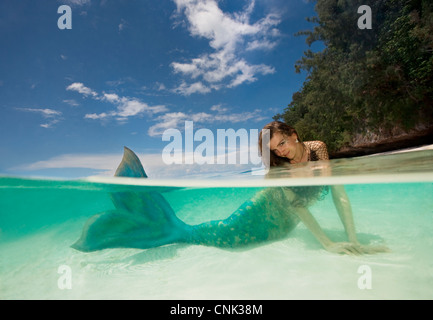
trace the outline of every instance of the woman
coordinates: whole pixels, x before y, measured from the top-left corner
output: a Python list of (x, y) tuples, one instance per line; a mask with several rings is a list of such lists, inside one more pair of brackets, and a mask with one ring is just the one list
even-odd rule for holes
[[(350, 204), (342, 187), (332, 187), (333, 197), (349, 237), (349, 243), (334, 243), (325, 234), (307, 209), (322, 193), (323, 187), (272, 187), (261, 190), (251, 199), (245, 202), (226, 219), (210, 221), (197, 225), (187, 225), (177, 217), (162, 193), (156, 191), (140, 192), (119, 192), (110, 194), (116, 209), (97, 214), (89, 219), (84, 227), (81, 237), (72, 247), (82, 251), (91, 251), (109, 248), (138, 248), (145, 249), (175, 243), (184, 243), (204, 245), (226, 248), (235, 248), (282, 239), (301, 221), (309, 228), (327, 251), (338, 253), (357, 254), (384, 251), (360, 245), (356, 238)], [(325, 145), (319, 142), (301, 143), (295, 131), (280, 123), (273, 123), (264, 128), (270, 128), (271, 136), (269, 147), (272, 155), (270, 158), (272, 167), (286, 162), (297, 163), (328, 158)], [(125, 147), (123, 158), (114, 176), (123, 177), (148, 178), (139, 159), (132, 151)], [(263, 142), (262, 136), (259, 143)]]
[[(304, 163), (309, 161), (330, 160), (325, 142), (319, 141), (310, 141), (302, 142), (294, 128), (280, 121), (274, 121), (265, 126), (259, 136), (259, 150), (264, 150), (264, 148), (269, 148), (269, 159), (263, 159), (270, 167), (282, 166), (286, 164), (293, 164)], [(356, 254), (382, 252), (389, 250), (385, 247), (372, 247), (361, 245), (357, 239), (350, 202), (343, 185), (334, 185), (330, 187), (333, 201), (345, 229), (349, 242), (333, 242), (328, 238), (306, 206), (295, 206), (294, 211), (300, 219), (313, 234), (326, 250), (338, 253)], [(283, 188), (288, 201), (293, 204), (297, 198), (302, 197), (302, 191), (305, 188), (291, 188)], [(264, 145), (263, 133), (267, 129), (269, 143)]]
[(286, 163), (295, 164), (308, 161), (329, 160), (328, 152), (325, 143), (318, 141), (310, 141), (302, 143), (299, 138), (298, 134), (294, 128), (280, 121), (275, 121), (266, 125), (261, 132), (259, 136), (259, 149), (263, 150), (263, 133), (265, 130), (269, 130), (270, 145), (265, 147), (270, 148), (270, 157), (268, 166), (278, 166)]

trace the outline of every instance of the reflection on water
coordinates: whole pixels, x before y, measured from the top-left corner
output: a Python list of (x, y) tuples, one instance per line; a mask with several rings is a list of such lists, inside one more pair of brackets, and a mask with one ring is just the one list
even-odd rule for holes
[(423, 150), (421, 151), (380, 155), (343, 159), (336, 159), (328, 161), (322, 161), (303, 163), (296, 165), (290, 165), (283, 167), (271, 168), (268, 177), (273, 179), (282, 178), (322, 177), (330, 176), (335, 177), (343, 177), (348, 176), (356, 178), (358, 176), (390, 175), (413, 174), (420, 174), (433, 181), (433, 150)]

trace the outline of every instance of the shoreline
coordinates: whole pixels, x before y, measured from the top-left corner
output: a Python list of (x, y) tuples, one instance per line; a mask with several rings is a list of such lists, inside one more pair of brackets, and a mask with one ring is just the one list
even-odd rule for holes
[(329, 154), (330, 159), (349, 158), (371, 155), (380, 153), (397, 152), (406, 149), (419, 148), (424, 146), (433, 145), (433, 128), (429, 128), (429, 129), (413, 133), (409, 133), (401, 136), (386, 138), (376, 142), (362, 144), (355, 146), (344, 147), (338, 151), (333, 152)]

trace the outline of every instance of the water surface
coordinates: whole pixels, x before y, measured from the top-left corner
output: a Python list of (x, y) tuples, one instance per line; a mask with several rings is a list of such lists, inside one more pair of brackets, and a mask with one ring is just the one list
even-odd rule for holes
[[(135, 179), (94, 177), (78, 180), (35, 179), (19, 177), (0, 177), (0, 299), (433, 299), (433, 150), (329, 161), (330, 167), (320, 162), (277, 170), (266, 177), (245, 172), (233, 172), (194, 179)], [(228, 250), (204, 246), (175, 244), (147, 250), (129, 249), (110, 249), (88, 253), (79, 252), (69, 247), (78, 238), (86, 220), (94, 214), (114, 208), (109, 196), (110, 192), (159, 190), (169, 202), (179, 218), (190, 224), (225, 218), (262, 188), (284, 186), (332, 185), (344, 184), (352, 205), (359, 240), (363, 243), (388, 245), (392, 252), (374, 255), (354, 256), (335, 255), (326, 251), (301, 223), (286, 239), (241, 250)], [(309, 208), (325, 231), (334, 240), (346, 241), (344, 232), (330, 195)], [(365, 286), (365, 270), (369, 270), (370, 286)], [(66, 274), (71, 282), (63, 281)]]

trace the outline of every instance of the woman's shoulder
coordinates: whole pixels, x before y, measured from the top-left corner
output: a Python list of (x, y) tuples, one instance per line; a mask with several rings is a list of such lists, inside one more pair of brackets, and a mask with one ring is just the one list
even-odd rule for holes
[(318, 141), (318, 140), (316, 141), (305, 141), (304, 144), (307, 145), (310, 149), (315, 151), (316, 150), (327, 148), (326, 144), (322, 141)]
[(306, 141), (304, 143), (310, 151), (310, 161), (327, 160), (329, 160), (329, 155), (327, 149), (327, 147), (325, 143), (321, 141)]

